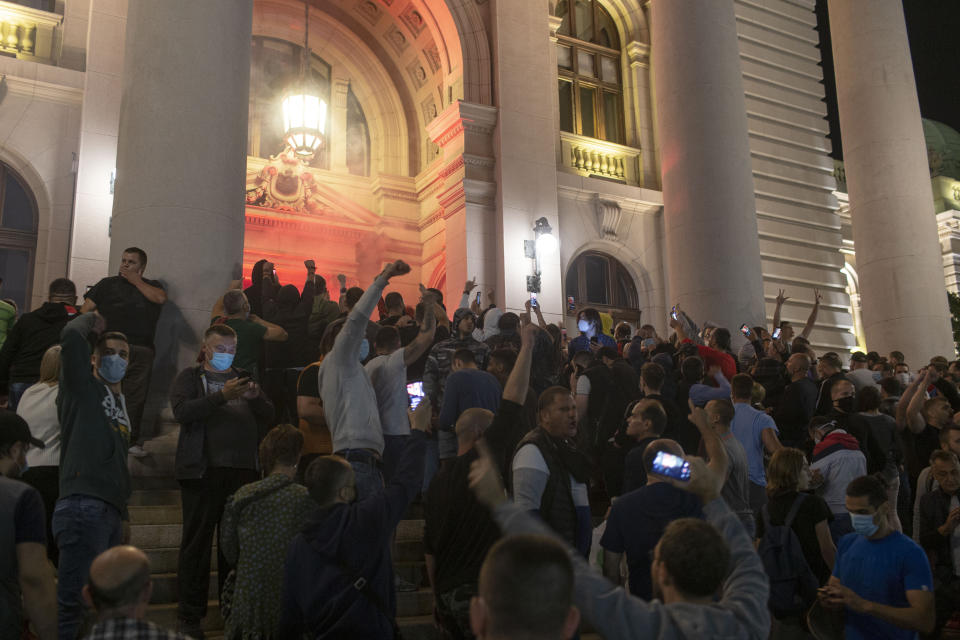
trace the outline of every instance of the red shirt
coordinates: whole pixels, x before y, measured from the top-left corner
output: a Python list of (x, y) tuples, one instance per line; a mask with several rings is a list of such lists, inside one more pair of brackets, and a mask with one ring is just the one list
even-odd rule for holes
[[(731, 380), (737, 373), (736, 363), (734, 359), (731, 355), (703, 345), (697, 345), (698, 355), (704, 360), (704, 370), (707, 371), (713, 366), (718, 366), (726, 379)], [(688, 338), (684, 343), (693, 343)]]

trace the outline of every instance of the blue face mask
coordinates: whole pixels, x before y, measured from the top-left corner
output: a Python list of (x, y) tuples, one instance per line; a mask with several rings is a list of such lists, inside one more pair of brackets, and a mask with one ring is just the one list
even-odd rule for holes
[(874, 523), (874, 515), (856, 514), (850, 513), (852, 524), (852, 526), (855, 532), (868, 538), (875, 534), (879, 527), (878, 525)]
[(118, 354), (113, 354), (101, 357), (98, 373), (106, 382), (113, 384), (120, 382), (123, 378), (128, 364), (127, 360)]
[(361, 362), (367, 359), (369, 355), (369, 341), (365, 338), (361, 341), (360, 349), (359, 358)]
[(209, 360), (210, 366), (217, 371), (224, 371), (230, 368), (236, 354), (224, 352), (214, 352)]

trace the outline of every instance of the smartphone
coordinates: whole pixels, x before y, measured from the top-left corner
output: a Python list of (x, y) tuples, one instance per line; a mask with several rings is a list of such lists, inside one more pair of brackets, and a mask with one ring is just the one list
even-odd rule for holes
[(538, 306), (537, 298), (537, 294), (535, 293), (531, 293), (530, 295), (531, 307), (535, 307), (534, 308)]
[(591, 337), (589, 341), (591, 342), (589, 343), (595, 344), (599, 343), (599, 341), (597, 337)]
[(745, 323), (741, 325), (740, 330), (743, 335), (748, 338), (750, 337), (751, 333), (749, 326)]
[(410, 409), (416, 409), (424, 397), (423, 385), (423, 381), (416, 381), (407, 384), (407, 390)]
[(673, 307), (671, 311), (671, 316), (673, 320), (678, 320), (677, 306), (673, 306)]
[(781, 328), (777, 327), (778, 328), (775, 328), (771, 335), (771, 336), (773, 340), (777, 340), (780, 338), (781, 332)]
[(475, 302), (477, 306), (479, 306), (481, 302), (481, 293), (479, 290), (476, 295)]
[(675, 479), (682, 481), (688, 481), (690, 477), (690, 467), (689, 463), (681, 457), (663, 451), (659, 451), (654, 459), (652, 466), (652, 473), (658, 475)]

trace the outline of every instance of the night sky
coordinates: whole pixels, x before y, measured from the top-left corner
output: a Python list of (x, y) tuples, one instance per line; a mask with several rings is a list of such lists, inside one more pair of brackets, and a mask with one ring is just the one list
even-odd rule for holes
[[(905, 14), (922, 117), (943, 122), (960, 131), (960, 32), (960, 0), (903, 0)], [(834, 157), (842, 159), (842, 145), (840, 139), (832, 56), (828, 28), (827, 0), (817, 0), (818, 29), (820, 33), (826, 95)]]

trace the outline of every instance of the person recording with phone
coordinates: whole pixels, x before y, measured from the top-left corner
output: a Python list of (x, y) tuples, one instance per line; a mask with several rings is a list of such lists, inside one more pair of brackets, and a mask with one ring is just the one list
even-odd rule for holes
[[(244, 485), (258, 480), (258, 446), (274, 414), (274, 408), (263, 391), (247, 371), (233, 366), (237, 348), (237, 334), (230, 326), (215, 323), (205, 331), (202, 349), (202, 363), (182, 370), (171, 385), (170, 402), (175, 419), (181, 424), (175, 460), (175, 474), (181, 488), (183, 522), (179, 556), (178, 591), (179, 595), (178, 628), (186, 633), (199, 631), (207, 607), (212, 545), (228, 497)], [(230, 566), (218, 548), (218, 567), (221, 590)]]

